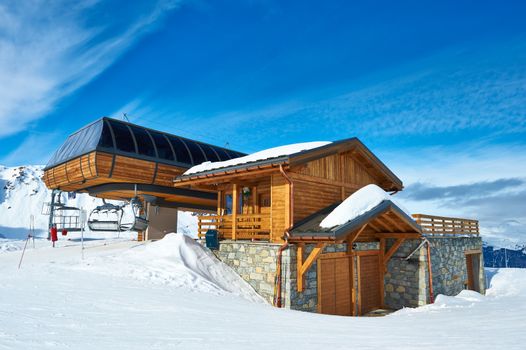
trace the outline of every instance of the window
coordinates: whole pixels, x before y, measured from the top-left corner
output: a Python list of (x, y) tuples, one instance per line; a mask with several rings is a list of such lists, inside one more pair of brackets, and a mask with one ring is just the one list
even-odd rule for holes
[(172, 161), (176, 159), (175, 158), (171, 147), (169, 143), (169, 142), (165, 136), (159, 133), (151, 131), (149, 131), (150, 134), (153, 138), (157, 149), (158, 155), (159, 158)]
[[(225, 194), (225, 215), (230, 215), (232, 214), (233, 204), (233, 197), (232, 193), (229, 193)], [(241, 209), (243, 206), (243, 197), (241, 192), (237, 195), (239, 196), (238, 201), (238, 208), (237, 212), (239, 215), (240, 211), (240, 207)]]
[(205, 154), (208, 161), (210, 161), (215, 162), (220, 160), (216, 153), (214, 151), (212, 147), (208, 145), (204, 144), (200, 144), (201, 147)]
[(194, 165), (200, 164), (206, 161), (205, 155), (197, 143), (188, 140), (185, 142), (192, 155)]
[(113, 139), (107, 122), (103, 120), (103, 127), (99, 144), (99, 146), (106, 148), (114, 148)]
[(145, 156), (155, 157), (156, 156), (154, 147), (148, 132), (144, 129), (132, 126), (131, 125), (131, 129), (135, 137), (137, 145), (138, 153)]
[(220, 148), (215, 148), (215, 150), (221, 159), (222, 161), (231, 159), (230, 158), (230, 157), (226, 151), (224, 149)]
[(175, 151), (176, 161), (187, 164), (192, 164), (192, 161), (189, 154), (184, 142), (180, 139), (176, 137), (172, 136), (168, 136), (168, 138), (173, 147), (174, 151)]
[(117, 149), (124, 152), (136, 153), (135, 145), (130, 131), (127, 125), (115, 122), (116, 121), (109, 121), (110, 124), (115, 136), (116, 146)]

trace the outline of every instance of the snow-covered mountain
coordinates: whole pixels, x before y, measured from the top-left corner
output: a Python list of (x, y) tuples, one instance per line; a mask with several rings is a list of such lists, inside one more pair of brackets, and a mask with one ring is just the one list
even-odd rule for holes
[[(32, 165), (28, 166), (8, 167), (0, 166), (0, 238), (21, 239), (27, 237), (31, 214), (34, 218), (37, 236), (45, 237), (48, 224), (48, 217), (41, 214), (43, 204), (49, 201), (51, 191), (47, 189), (42, 179), (43, 171), (43, 166)], [(518, 226), (513, 223), (504, 223), (498, 227), (482, 227), (482, 233), (485, 243), (485, 255), (486, 265), (490, 267), (503, 267), (507, 265), (511, 267), (526, 267), (526, 241), (524, 235), (517, 231)], [(82, 208), (90, 211), (98, 205), (102, 204), (101, 200), (85, 194), (79, 194), (74, 198), (70, 198), (64, 193), (61, 200), (67, 205)], [(178, 231), (195, 237), (197, 229), (197, 222), (195, 216), (188, 212), (180, 211), (178, 217)]]
[[(45, 202), (49, 202), (51, 198), (51, 192), (45, 185), (42, 179), (43, 171), (43, 166), (32, 165), (28, 166), (9, 167), (0, 166), (0, 238), (17, 239), (22, 239), (26, 237), (29, 229), (31, 217), (33, 215), (36, 235), (42, 237), (47, 236), (48, 216), (42, 214), (42, 208)], [(67, 205), (85, 209), (89, 212), (97, 206), (102, 204), (102, 200), (85, 194), (78, 194), (73, 198), (69, 198), (68, 194), (62, 193), (62, 202)], [(178, 231), (190, 235), (196, 232), (197, 225), (195, 216), (187, 212), (179, 212), (179, 217)], [(124, 215), (131, 215), (129, 209)]]

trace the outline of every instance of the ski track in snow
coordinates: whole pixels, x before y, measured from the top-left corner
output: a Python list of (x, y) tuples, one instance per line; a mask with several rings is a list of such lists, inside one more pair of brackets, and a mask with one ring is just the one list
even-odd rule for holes
[(466, 290), (455, 297), (438, 296), (435, 304), (413, 309), (404, 309), (386, 317), (360, 318), (320, 315), (274, 308), (259, 302), (250, 301), (250, 289), (235, 275), (228, 275), (228, 268), (214, 260), (207, 251), (181, 235), (170, 235), (167, 240), (146, 244), (121, 240), (87, 241), (86, 258), (81, 262), (79, 242), (59, 241), (59, 248), (52, 249), (46, 240), (38, 240), (36, 249), (28, 248), (21, 270), (16, 270), (21, 251), (0, 253), (0, 349), (281, 349), (285, 348), (318, 349), (378, 348), (395, 349), (523, 349), (526, 342), (526, 269), (497, 269), (491, 271), (491, 286), (486, 297)]

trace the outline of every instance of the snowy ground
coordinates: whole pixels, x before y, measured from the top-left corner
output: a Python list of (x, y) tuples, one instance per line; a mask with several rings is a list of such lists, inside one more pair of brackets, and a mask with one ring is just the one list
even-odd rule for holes
[(21, 241), (0, 242), (0, 247), (10, 245), (12, 249), (0, 249), (0, 349), (257, 349), (282, 348), (310, 349), (379, 348), (411, 349), (436, 348), (462, 349), (473, 348), (524, 348), (526, 343), (526, 270), (506, 269), (492, 271), (492, 286), (485, 297), (467, 291), (456, 297), (438, 297), (436, 304), (416, 309), (406, 309), (384, 318), (356, 318), (319, 315), (273, 308), (261, 302), (248, 286), (224, 265), (216, 262), (208, 252), (184, 237), (174, 235), (162, 241), (146, 244), (123, 240), (93, 240), (87, 242), (86, 258), (81, 262), (78, 241), (59, 241), (59, 248), (52, 249), (46, 240), (38, 240), (36, 249), (27, 250), (21, 270), (17, 270)]

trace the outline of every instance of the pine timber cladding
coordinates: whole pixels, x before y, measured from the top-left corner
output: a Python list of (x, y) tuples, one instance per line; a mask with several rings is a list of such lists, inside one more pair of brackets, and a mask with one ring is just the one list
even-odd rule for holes
[(290, 175), (294, 181), (294, 219), (295, 223), (301, 220), (317, 211), (346, 198), (356, 190), (368, 184), (375, 183), (379, 184), (379, 181), (354, 159), (350, 153), (329, 156), (306, 163), (305, 165), (292, 167), (290, 170)]
[[(48, 188), (69, 191), (86, 192), (95, 186), (101, 185), (121, 183), (152, 185), (160, 186), (157, 191), (144, 192), (165, 200), (169, 202), (175, 202), (191, 205), (211, 207), (215, 207), (216, 201), (212, 199), (188, 197), (163, 192), (163, 187), (169, 190), (173, 189), (173, 179), (183, 173), (185, 169), (170, 165), (118, 155), (114, 155), (98, 151), (94, 151), (88, 154), (80, 156), (67, 162), (48, 169), (44, 173), (43, 178)], [(126, 199), (134, 196), (134, 191), (120, 189), (97, 194), (99, 197), (111, 199)]]

